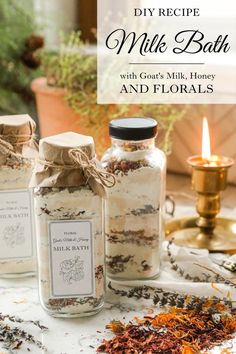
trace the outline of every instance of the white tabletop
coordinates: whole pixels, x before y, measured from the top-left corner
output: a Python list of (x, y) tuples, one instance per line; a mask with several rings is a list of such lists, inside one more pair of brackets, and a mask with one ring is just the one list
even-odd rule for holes
[[(135, 305), (125, 298), (121, 299), (108, 293), (105, 308), (97, 315), (85, 318), (73, 319), (66, 319), (54, 318), (48, 315), (41, 307), (39, 303), (36, 278), (25, 278), (23, 279), (0, 279), (0, 311), (4, 314), (11, 314), (16, 315), (26, 320), (38, 320), (44, 325), (48, 327), (48, 331), (41, 333), (41, 331), (32, 325), (22, 326), (29, 332), (35, 336), (39, 340), (49, 349), (46, 352), (33, 346), (24, 346), (16, 352), (20, 354), (28, 354), (27, 347), (31, 348), (31, 353), (38, 354), (76, 354), (83, 353), (85, 354), (96, 353), (96, 348), (103, 338), (108, 338), (112, 335), (104, 328), (113, 318), (127, 322), (137, 315), (141, 317), (148, 312), (146, 307), (151, 305), (144, 302), (135, 301)], [(7, 354), (7, 351), (2, 348), (2, 344), (0, 342), (0, 354)], [(215, 349), (211, 352), (216, 354), (221, 352), (222, 349)], [(230, 350), (236, 354), (236, 340), (235, 343), (235, 348)], [(180, 214), (187, 214), (182, 209)], [(157, 313), (160, 310), (156, 309)]]
[[(132, 310), (132, 306), (127, 301), (123, 304), (112, 304), (107, 303), (104, 308), (99, 314), (85, 318), (71, 319), (54, 318), (48, 315), (41, 307), (39, 303), (37, 287), (37, 282), (35, 278), (11, 280), (0, 279), (0, 311), (4, 314), (9, 314), (16, 315), (26, 320), (39, 320), (44, 325), (48, 327), (48, 331), (41, 332), (40, 330), (32, 325), (24, 325), (23, 327), (43, 343), (48, 350), (46, 351), (38, 349), (35, 346), (24, 346), (16, 353), (23, 354), (29, 353), (27, 347), (35, 354), (42, 353), (55, 354), (76, 354), (81, 353), (88, 354), (96, 352), (95, 348), (99, 345), (103, 338), (108, 338), (110, 335), (109, 331), (105, 330), (105, 326), (113, 319), (118, 319), (128, 321), (137, 315), (137, 311), (141, 315), (147, 313), (143, 305), (137, 305), (137, 310)], [(1, 354), (6, 353), (2, 348), (0, 342)]]

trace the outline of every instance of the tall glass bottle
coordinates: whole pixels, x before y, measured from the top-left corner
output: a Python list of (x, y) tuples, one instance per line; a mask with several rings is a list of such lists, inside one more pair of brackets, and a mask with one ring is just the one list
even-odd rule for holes
[(21, 277), (35, 274), (36, 270), (36, 259), (34, 243), (33, 216), (33, 211), (31, 203), (31, 195), (28, 187), (32, 174), (35, 163), (35, 158), (38, 153), (37, 147), (34, 141), (35, 123), (28, 115), (15, 115), (11, 116), (1, 116), (0, 119), (0, 277)]
[(92, 137), (83, 136), (75, 133), (64, 133), (59, 135), (42, 139), (39, 148), (40, 158), (31, 183), (34, 187), (34, 201), (36, 220), (36, 230), (38, 255), (39, 293), (42, 306), (49, 314), (59, 317), (75, 317), (91, 315), (97, 313), (104, 305), (104, 245), (103, 222), (103, 202), (104, 190), (102, 173), (95, 159), (94, 144)]
[(165, 193), (165, 185), (166, 159), (164, 153), (155, 146), (155, 141), (157, 133), (157, 124), (155, 120), (148, 118), (127, 118), (113, 120), (110, 124), (110, 133), (112, 145), (102, 157), (102, 164), (106, 171), (115, 175), (117, 179), (115, 187), (108, 191), (108, 197), (105, 204), (106, 264), (107, 273), (111, 278), (120, 279), (148, 279), (156, 277), (160, 273), (161, 246), (163, 235), (163, 205)]

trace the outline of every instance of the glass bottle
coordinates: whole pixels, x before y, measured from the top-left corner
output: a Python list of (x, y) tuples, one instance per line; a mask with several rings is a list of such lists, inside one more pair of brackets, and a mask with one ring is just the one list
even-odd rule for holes
[(35, 158), (38, 154), (38, 150), (34, 141), (35, 123), (28, 115), (15, 115), (11, 116), (0, 116), (0, 198), (1, 202), (0, 213), (0, 277), (20, 277), (34, 275), (36, 271), (36, 259), (34, 243), (33, 216), (31, 193), (28, 187), (32, 174), (35, 163)]
[(103, 156), (102, 165), (106, 171), (115, 175), (117, 179), (116, 185), (108, 191), (108, 197), (105, 203), (105, 226), (106, 248), (106, 270), (109, 277), (116, 279), (128, 279), (132, 280), (141, 279), (152, 279), (160, 273), (161, 247), (163, 235), (163, 207), (165, 192), (166, 159), (164, 153), (155, 146), (155, 140), (157, 133), (157, 122), (150, 118), (126, 118), (110, 121), (110, 133), (112, 145)]
[(56, 317), (77, 317), (95, 314), (103, 307), (104, 301), (104, 245), (103, 222), (103, 185), (94, 178), (94, 174), (100, 175), (102, 181), (101, 171), (95, 159), (94, 144), (92, 137), (83, 136), (75, 133), (64, 133), (59, 135), (42, 139), (39, 148), (40, 158), (31, 184), (34, 186), (34, 202), (35, 210), (39, 281), (39, 293), (42, 306), (48, 313)]

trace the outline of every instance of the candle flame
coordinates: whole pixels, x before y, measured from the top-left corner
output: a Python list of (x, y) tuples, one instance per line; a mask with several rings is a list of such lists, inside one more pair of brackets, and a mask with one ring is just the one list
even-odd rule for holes
[(211, 146), (210, 139), (209, 128), (207, 118), (203, 118), (203, 122), (202, 137), (202, 158), (205, 159), (210, 160), (211, 158)]

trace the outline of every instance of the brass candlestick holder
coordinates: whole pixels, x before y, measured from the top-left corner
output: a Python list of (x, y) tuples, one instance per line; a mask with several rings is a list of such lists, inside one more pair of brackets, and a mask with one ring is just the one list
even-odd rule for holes
[(230, 158), (218, 156), (211, 156), (211, 160), (207, 160), (199, 156), (192, 156), (187, 161), (192, 168), (192, 187), (197, 193), (197, 202), (196, 207), (199, 217), (193, 218), (185, 218), (169, 222), (166, 226), (166, 234), (168, 238), (174, 238), (174, 241), (177, 245), (195, 248), (205, 248), (211, 251), (222, 251), (236, 249), (236, 222), (232, 220), (217, 217), (221, 207), (220, 198), (220, 192), (226, 188), (227, 184), (227, 176), (228, 170), (235, 162)]

